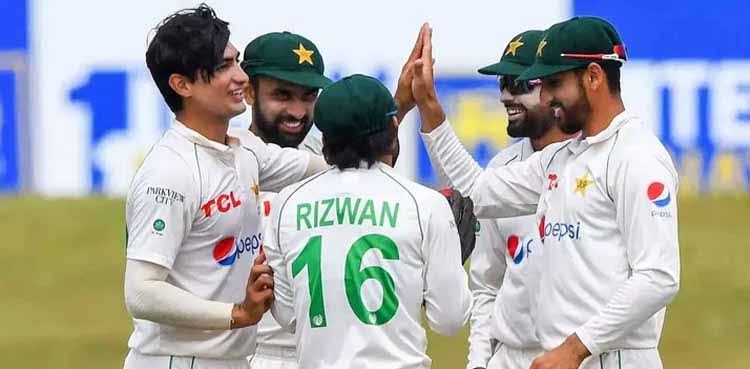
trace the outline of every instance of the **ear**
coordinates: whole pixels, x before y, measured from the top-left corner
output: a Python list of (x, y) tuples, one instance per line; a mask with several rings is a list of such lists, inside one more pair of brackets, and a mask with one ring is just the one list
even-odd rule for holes
[(169, 76), (168, 82), (170, 87), (179, 95), (184, 98), (192, 97), (192, 83), (183, 75), (174, 73)]
[(585, 77), (584, 83), (589, 86), (589, 90), (596, 91), (606, 85), (606, 75), (600, 65), (596, 63), (590, 63), (587, 67), (587, 72)]
[(400, 125), (400, 123), (397, 117), (395, 116), (393, 116), (392, 119), (392, 126), (396, 132), (397, 131)]
[(253, 80), (250, 77), (249, 84), (248, 82), (244, 91), (245, 99), (246, 104), (251, 105), (253, 105), (256, 98), (255, 91), (252, 85)]

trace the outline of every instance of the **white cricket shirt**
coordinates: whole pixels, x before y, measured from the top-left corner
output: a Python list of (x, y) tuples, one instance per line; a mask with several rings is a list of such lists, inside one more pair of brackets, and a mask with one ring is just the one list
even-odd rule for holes
[(461, 192), (470, 194), (479, 217), (504, 217), (535, 213), (540, 218), (545, 252), (541, 269), (536, 323), (538, 336), (545, 350), (555, 348), (568, 336), (575, 332), (593, 355), (613, 349), (656, 348), (660, 334), (662, 311), (678, 291), (680, 269), (677, 230), (677, 193), (678, 177), (668, 153), (649, 129), (637, 118), (624, 112), (614, 118), (607, 128), (595, 136), (585, 138), (579, 137), (549, 146), (522, 162), (482, 171), (458, 141), (449, 125), (444, 124), (423, 137), (433, 162)]
[(437, 192), (403, 178), (387, 165), (376, 163), (370, 168), (340, 170), (333, 168), (282, 191), (276, 201), (280, 204), (272, 212), (271, 228), (264, 247), (270, 264), (275, 272), (275, 302), (272, 308), (273, 314), (282, 325), (289, 326), (295, 319), (299, 368), (428, 368), (432, 362), (426, 354), (426, 334), (420, 323), (423, 304), (428, 323), (433, 330), (442, 334), (455, 335), (468, 319), (471, 303), (466, 274), (461, 264), (459, 240), (452, 214), (445, 198)]
[[(176, 121), (152, 148), (133, 179), (126, 199), (127, 258), (154, 263), (170, 269), (166, 282), (206, 300), (234, 303), (243, 301), (249, 272), (262, 242), (262, 234), (258, 202), (260, 183), (273, 190), (300, 179), (305, 172), (309, 159), (308, 154), (297, 150), (284, 150), (265, 145), (256, 137), (246, 137), (242, 145), (236, 137), (228, 136), (226, 145), (212, 141)], [(256, 326), (232, 330), (203, 330), (172, 326), (134, 318), (134, 330), (128, 343), (130, 348), (143, 354), (186, 356), (229, 359), (246, 357), (254, 348)]]

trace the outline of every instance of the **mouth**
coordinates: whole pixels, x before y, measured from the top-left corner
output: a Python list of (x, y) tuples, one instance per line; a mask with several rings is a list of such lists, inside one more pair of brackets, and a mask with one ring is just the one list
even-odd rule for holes
[(505, 106), (509, 121), (516, 121), (523, 118), (526, 112), (526, 108), (521, 105), (515, 104), (507, 104), (509, 105), (505, 105)]
[(244, 101), (244, 93), (243, 89), (237, 89), (230, 91), (230, 93), (229, 93), (233, 100), (233, 101), (238, 103)]
[(300, 120), (296, 120), (292, 121), (282, 121), (279, 126), (280, 130), (287, 134), (297, 134), (301, 133), (304, 128), (304, 123)]

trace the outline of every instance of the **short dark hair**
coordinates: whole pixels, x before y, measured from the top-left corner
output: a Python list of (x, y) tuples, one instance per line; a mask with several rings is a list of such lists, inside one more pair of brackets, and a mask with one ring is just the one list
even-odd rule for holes
[(176, 113), (183, 109), (183, 100), (169, 85), (169, 76), (175, 73), (182, 75), (193, 81), (200, 75), (205, 81), (210, 81), (216, 69), (223, 61), (223, 54), (229, 39), (230, 32), (228, 28), (228, 23), (218, 18), (214, 10), (205, 4), (201, 4), (196, 8), (185, 9), (177, 12), (164, 19), (156, 28), (156, 33), (149, 45), (146, 54), (146, 63), (154, 81), (170, 109)]
[(394, 154), (394, 141), (397, 136), (397, 129), (392, 126), (385, 130), (356, 139), (334, 141), (327, 139), (325, 134), (323, 134), (323, 146), (322, 151), (325, 158), (328, 163), (342, 170), (348, 168), (359, 168), (361, 161), (366, 162), (369, 168), (377, 161), (380, 156)]
[(608, 85), (610, 92), (617, 95), (621, 93), (620, 74), (621, 63), (616, 61), (608, 60), (595, 62), (602, 68), (604, 72), (607, 77)]

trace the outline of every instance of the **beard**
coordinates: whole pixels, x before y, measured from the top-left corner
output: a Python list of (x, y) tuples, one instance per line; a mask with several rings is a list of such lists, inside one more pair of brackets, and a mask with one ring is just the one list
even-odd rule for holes
[(579, 76), (578, 83), (579, 97), (571, 106), (565, 107), (558, 99), (553, 99), (550, 104), (553, 109), (563, 109), (565, 119), (558, 122), (558, 126), (563, 133), (569, 134), (573, 134), (581, 131), (592, 110), (589, 102), (585, 95), (581, 79)]
[(508, 136), (516, 138), (527, 137), (533, 139), (543, 136), (554, 125), (554, 118), (550, 109), (546, 109), (538, 105), (528, 108), (524, 106), (525, 112), (525, 116), (522, 120), (510, 121), (508, 123), (507, 130)]
[(252, 106), (252, 123), (257, 129), (262, 139), (268, 143), (273, 143), (283, 147), (288, 147), (295, 148), (299, 146), (309, 132), (312, 126), (312, 122), (309, 116), (305, 115), (300, 121), (304, 128), (298, 134), (293, 134), (281, 132), (278, 128), (286, 121), (296, 121), (299, 120), (290, 115), (282, 112), (275, 117), (269, 117), (264, 111), (259, 99)]

